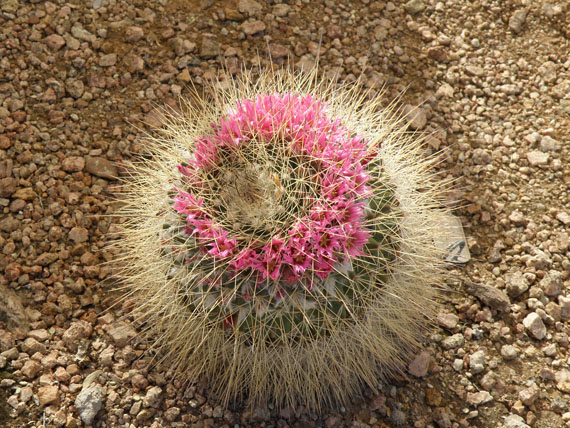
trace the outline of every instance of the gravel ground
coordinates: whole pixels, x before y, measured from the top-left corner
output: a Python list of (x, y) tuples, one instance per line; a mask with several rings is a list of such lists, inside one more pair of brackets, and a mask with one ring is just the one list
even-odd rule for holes
[[(48, 1), (0, 0), (0, 8), (0, 376), (0, 425), (5, 427), (78, 426), (117, 427), (408, 427), (570, 427), (570, 368), (568, 326), (570, 315), (570, 58), (570, 7), (567, 1), (519, 0), (413, 0), (409, 1), (257, 0), (130, 0)], [(339, 70), (342, 81), (351, 82), (361, 75), (366, 88), (387, 87), (387, 101), (407, 87), (402, 104), (422, 105), (409, 126), (429, 134), (427, 151), (445, 150), (440, 173), (458, 180), (448, 199), (462, 207), (456, 210), (464, 226), (473, 259), (465, 266), (453, 268), (436, 330), (426, 337), (425, 347), (410, 364), (403, 376), (369, 391), (351, 406), (317, 415), (303, 409), (222, 409), (201, 383), (185, 388), (165, 370), (150, 363), (128, 317), (129, 303), (106, 311), (116, 300), (111, 276), (113, 254), (104, 248), (119, 184), (112, 178), (125, 172), (120, 162), (145, 151), (140, 139), (145, 124), (158, 125), (156, 106), (173, 105), (192, 83), (199, 87), (219, 74), (237, 73), (241, 66), (266, 65), (269, 50), (278, 66), (290, 58), (295, 67), (311, 67), (319, 54), (323, 73)]]

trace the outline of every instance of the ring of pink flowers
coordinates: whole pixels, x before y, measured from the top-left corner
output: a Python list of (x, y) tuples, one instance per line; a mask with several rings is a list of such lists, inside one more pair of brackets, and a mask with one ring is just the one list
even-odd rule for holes
[[(319, 166), (318, 183), (321, 193), (311, 206), (308, 214), (300, 218), (287, 230), (265, 242), (241, 248), (238, 240), (211, 218), (203, 208), (203, 200), (180, 189), (173, 208), (185, 217), (187, 234), (194, 235), (202, 252), (225, 261), (236, 271), (251, 269), (259, 274), (262, 279), (284, 280), (291, 285), (305, 275), (310, 278), (311, 272), (323, 280), (333, 270), (336, 262), (364, 254), (362, 250), (370, 235), (364, 225), (364, 206), (370, 190), (366, 184), (370, 177), (365, 167), (370, 157), (362, 137), (353, 135), (338, 119), (332, 120), (326, 115), (326, 105), (320, 100), (310, 95), (287, 93), (257, 96), (254, 100), (240, 100), (227, 117), (211, 125), (213, 132), (196, 140), (193, 160), (188, 161), (195, 167), (209, 170), (218, 163), (217, 150), (221, 147), (238, 147), (253, 139), (271, 142), (272, 138), (279, 137), (289, 142), (297, 153), (311, 158)], [(179, 171), (190, 179), (196, 176), (192, 168), (178, 166)]]

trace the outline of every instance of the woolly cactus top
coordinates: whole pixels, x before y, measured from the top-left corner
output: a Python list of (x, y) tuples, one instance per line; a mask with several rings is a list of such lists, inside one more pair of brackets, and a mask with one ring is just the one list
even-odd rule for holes
[(187, 221), (186, 233), (195, 237), (202, 252), (227, 263), (235, 272), (254, 271), (259, 280), (281, 280), (294, 285), (301, 277), (325, 279), (337, 263), (362, 254), (362, 248), (370, 236), (363, 222), (365, 200), (371, 193), (366, 184), (371, 178), (365, 168), (367, 151), (362, 137), (353, 134), (337, 120), (327, 117), (325, 105), (310, 95), (288, 94), (259, 95), (256, 99), (240, 101), (227, 117), (211, 125), (213, 133), (197, 140), (193, 157), (186, 166), (179, 166), (179, 170), (186, 178), (187, 189), (178, 189), (175, 208)]

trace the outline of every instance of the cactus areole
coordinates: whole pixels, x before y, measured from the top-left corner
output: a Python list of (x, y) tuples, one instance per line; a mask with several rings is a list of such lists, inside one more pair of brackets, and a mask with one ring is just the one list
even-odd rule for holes
[[(371, 180), (378, 181), (378, 167), (363, 138), (347, 129), (340, 120), (328, 117), (325, 103), (313, 96), (288, 93), (265, 95), (239, 101), (219, 122), (211, 124), (212, 133), (196, 139), (192, 157), (178, 167), (182, 179), (174, 200), (174, 209), (181, 215), (181, 223), (169, 226), (171, 237), (188, 243), (176, 249), (183, 256), (178, 268), (202, 273), (195, 282), (180, 287), (193, 311), (198, 307), (208, 312), (212, 321), (227, 329), (237, 329), (246, 334), (258, 334), (258, 340), (288, 341), (323, 335), (348, 317), (358, 315), (361, 295), (355, 294), (353, 287), (381, 287), (387, 264), (395, 255), (394, 200), (388, 187), (368, 186)], [(370, 210), (371, 204), (384, 214), (383, 222), (378, 222), (378, 215)]]

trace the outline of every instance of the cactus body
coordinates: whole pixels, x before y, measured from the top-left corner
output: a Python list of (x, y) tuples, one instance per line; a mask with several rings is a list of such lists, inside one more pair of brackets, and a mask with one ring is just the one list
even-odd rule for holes
[(422, 159), (420, 144), (375, 103), (351, 91), (315, 83), (315, 74), (304, 77), (270, 71), (254, 84), (248, 74), (229, 89), (215, 91), (212, 99), (187, 108), (185, 113), (169, 115), (161, 136), (148, 138), (150, 158), (134, 166), (134, 176), (126, 184), (130, 196), (122, 213), (129, 218), (123, 225), (126, 266), (122, 275), (140, 303), (136, 312), (145, 321), (154, 345), (184, 379), (195, 380), (204, 376), (225, 401), (247, 398), (252, 405), (271, 401), (278, 405), (304, 404), (317, 409), (348, 400), (365, 384), (373, 385), (382, 377), (396, 370), (420, 341), (422, 329), (433, 310), (434, 286), (439, 283), (440, 266), (432, 240), (437, 232), (434, 212), (439, 187), (429, 177), (430, 160)]

